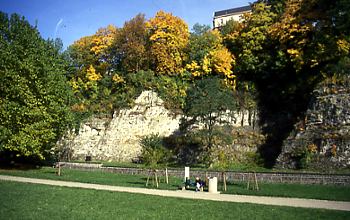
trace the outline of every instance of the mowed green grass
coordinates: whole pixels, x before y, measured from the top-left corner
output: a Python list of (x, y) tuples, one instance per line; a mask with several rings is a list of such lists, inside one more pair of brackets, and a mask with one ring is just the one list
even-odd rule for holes
[[(259, 183), (260, 191), (250, 190), (246, 190), (246, 183), (239, 182), (229, 183), (227, 193), (232, 194), (248, 195), (271, 196), (305, 198), (344, 201), (350, 201), (350, 186), (319, 185), (282, 184)], [(62, 169), (62, 176), (58, 176), (55, 174), (56, 170), (50, 167), (44, 167), (40, 169), (22, 170), (0, 170), (0, 174), (4, 174), (36, 178), (72, 181), (110, 185), (133, 187), (139, 187), (144, 188), (146, 182), (147, 176), (137, 175), (130, 175), (109, 173), (98, 171), (85, 171), (70, 169)], [(182, 179), (173, 177), (170, 177), (169, 184), (164, 184), (164, 177), (162, 177), (159, 188), (162, 189), (176, 190), (182, 183)], [(148, 188), (153, 188), (151, 180)], [(221, 185), (220, 183), (217, 189), (221, 191)]]
[[(246, 195), (265, 196), (288, 197), (300, 198), (315, 199), (327, 200), (344, 201), (350, 201), (350, 186), (320, 185), (314, 185), (296, 184), (264, 183), (259, 183), (259, 191), (253, 190), (247, 190), (247, 183), (238, 182), (228, 186), (226, 194), (231, 194)], [(221, 188), (219, 185), (219, 191)]]
[(50, 186), (35, 184), (18, 183), (14, 182), (0, 181), (0, 218), (3, 219), (110, 219), (250, 219), (281, 219), (285, 220), (292, 219), (348, 219), (349, 212), (316, 209), (311, 209), (271, 206), (199, 200), (172, 198), (135, 194), (83, 189)]
[[(111, 173), (99, 171), (87, 171), (71, 169), (61, 169), (62, 176), (56, 176), (57, 169), (49, 167), (43, 167), (39, 169), (19, 170), (6, 170), (0, 169), (0, 174), (17, 176), (46, 179), (59, 180), (80, 182), (87, 183), (92, 183), (110, 185), (119, 186), (134, 187), (138, 187), (142, 188), (146, 187), (147, 175), (132, 175), (115, 173)], [(169, 177), (169, 184), (165, 184), (165, 180), (164, 177), (160, 177), (160, 189), (178, 189), (176, 188), (183, 183), (179, 178)], [(148, 188), (153, 188), (152, 179), (150, 179)]]

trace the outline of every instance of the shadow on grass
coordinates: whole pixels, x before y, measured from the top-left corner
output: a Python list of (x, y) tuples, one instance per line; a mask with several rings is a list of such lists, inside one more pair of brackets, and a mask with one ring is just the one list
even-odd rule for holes
[[(54, 169), (56, 170), (46, 170), (42, 171), (42, 173), (49, 174), (57, 174), (58, 170), (59, 169)], [(62, 171), (61, 170), (61, 172), (62, 172)]]

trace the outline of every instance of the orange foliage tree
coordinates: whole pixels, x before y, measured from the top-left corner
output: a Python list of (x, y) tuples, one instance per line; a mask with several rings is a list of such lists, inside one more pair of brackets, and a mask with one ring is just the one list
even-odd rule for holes
[(121, 70), (125, 71), (129, 73), (133, 72), (137, 72), (140, 70), (146, 70), (148, 67), (148, 62), (147, 39), (146, 22), (144, 14), (139, 14), (133, 18), (129, 21), (125, 22), (124, 26), (118, 31), (115, 37), (111, 50), (110, 50), (112, 55), (116, 61), (116, 67)]

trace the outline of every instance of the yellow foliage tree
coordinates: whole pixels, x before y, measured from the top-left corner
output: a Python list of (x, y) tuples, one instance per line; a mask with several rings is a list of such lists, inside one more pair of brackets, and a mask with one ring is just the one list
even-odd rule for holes
[(97, 73), (96, 73), (95, 69), (91, 64), (87, 70), (86, 78), (90, 81), (97, 81), (101, 79), (101, 75)]
[(121, 83), (125, 83), (125, 81), (123, 77), (122, 77), (118, 74), (114, 74), (112, 78), (112, 81), (118, 84)]
[(150, 53), (152, 58), (153, 68), (160, 74), (164, 74), (173, 75), (182, 72), (183, 68), (183, 63), (186, 58), (185, 53), (185, 49), (188, 43), (189, 35), (188, 26), (183, 20), (178, 17), (174, 16), (170, 13), (159, 11), (154, 18), (151, 18), (146, 24), (147, 29), (149, 33), (150, 49)]
[(233, 79), (235, 76), (233, 73), (232, 69), (234, 62), (233, 55), (229, 52), (227, 48), (223, 47), (220, 48), (212, 51), (209, 54), (211, 61), (211, 63), (213, 70), (215, 73), (224, 75), (225, 77), (229, 79)]
[(81, 38), (73, 43), (69, 48), (69, 54), (74, 62), (73, 66), (77, 67), (73, 73), (70, 82), (72, 86), (74, 93), (79, 96), (88, 97), (96, 97), (98, 92), (98, 82), (106, 75), (110, 75), (109, 71), (110, 67), (109, 56), (109, 52), (108, 50), (112, 43), (118, 29), (114, 25), (110, 25), (105, 28), (100, 28), (94, 35), (90, 36), (86, 36)]
[[(232, 69), (234, 64), (234, 57), (231, 53), (223, 44), (223, 40), (221, 35), (218, 30), (211, 30), (201, 34), (193, 34), (191, 38), (190, 47), (190, 57), (194, 57), (193, 58), (190, 63), (186, 65), (186, 69), (195, 77), (200, 77), (212, 74), (215, 74), (223, 76), (229, 81), (234, 81), (236, 77), (233, 73)], [(235, 85), (235, 82), (230, 84)]]
[(117, 32), (117, 28), (113, 25), (109, 25), (105, 28), (101, 28), (93, 35), (91, 47), (90, 49), (96, 56), (101, 57), (106, 55), (107, 51), (107, 50), (112, 44), (115, 36)]
[(345, 35), (347, 30), (330, 30), (341, 28), (347, 26), (344, 24), (340, 25), (336, 25), (350, 7), (344, 8), (345, 1), (335, 1), (329, 4), (325, 1), (303, 0), (287, 0), (285, 11), (279, 20), (269, 27), (268, 33), (272, 39), (280, 43), (280, 48), (286, 52), (286, 58), (293, 63), (296, 72), (300, 72), (305, 70), (314, 69), (318, 72), (317, 68), (322, 68), (327, 63), (337, 60), (342, 56), (349, 56), (349, 50), (350, 46), (349, 37)]

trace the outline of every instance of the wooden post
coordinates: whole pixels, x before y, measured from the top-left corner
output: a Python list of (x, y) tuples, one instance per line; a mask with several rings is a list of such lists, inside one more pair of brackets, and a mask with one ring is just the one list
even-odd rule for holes
[(247, 190), (249, 190), (250, 177), (250, 173), (248, 173), (247, 182)]
[(254, 171), (253, 173), (249, 173), (248, 175), (247, 182), (248, 180), (247, 185), (247, 190), (249, 190), (250, 186), (250, 181), (252, 181), (252, 185), (253, 183), (252, 188), (253, 190), (257, 190), (258, 192), (259, 188), (257, 179), (256, 174)]
[(150, 175), (150, 170), (149, 170), (146, 183), (146, 188), (148, 186)]
[(57, 175), (60, 176), (61, 176), (61, 166), (59, 161), (58, 164), (58, 171)]
[(58, 166), (58, 171), (57, 175), (60, 176), (61, 176), (61, 166), (60, 162), (61, 158), (61, 153), (59, 150), (58, 155), (58, 164), (57, 168)]
[(226, 172), (223, 172), (223, 181), (224, 187), (224, 191), (227, 191), (226, 178)]
[(255, 184), (255, 188), (258, 192), (259, 188), (257, 180), (256, 174), (254, 171)]
[(166, 184), (169, 184), (168, 171), (166, 167), (165, 172)]
[(157, 189), (159, 187), (157, 175), (157, 170), (154, 171), (156, 185)]
[(157, 188), (159, 187), (159, 183), (160, 179), (158, 181), (157, 170), (153, 169), (151, 170), (149, 170), (149, 171), (146, 183), (146, 187), (147, 187), (150, 179), (152, 180), (152, 186), (156, 186)]

